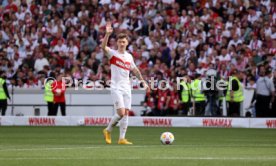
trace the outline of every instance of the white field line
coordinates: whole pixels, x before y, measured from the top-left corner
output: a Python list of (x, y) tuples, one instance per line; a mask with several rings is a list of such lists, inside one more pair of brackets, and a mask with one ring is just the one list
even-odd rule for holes
[(13, 151), (48, 151), (65, 150), (84, 149), (96, 149), (109, 148), (107, 149), (114, 148), (155, 148), (176, 147), (199, 148), (203, 147), (208, 148), (227, 148), (246, 147), (251, 148), (258, 147), (256, 148), (265, 147), (276, 147), (275, 143), (270, 145), (268, 144), (243, 145), (163, 145), (159, 144), (161, 145), (129, 145), (123, 146), (125, 145), (120, 146), (116, 145), (102, 145), (86, 146), (82, 146), (62, 147), (47, 147), (27, 148), (15, 148), (17, 147), (11, 148), (6, 148), (0, 147), (0, 152)]
[(74, 158), (72, 157), (48, 157), (17, 157), (13, 158), (0, 158), (0, 161), (9, 160), (244, 160), (255, 161), (262, 160), (266, 161), (270, 160), (276, 160), (276, 157), (128, 157), (110, 158), (99, 158), (81, 157)]
[(98, 147), (94, 146), (96, 147), (66, 147), (54, 148), (56, 147), (50, 148), (51, 147), (47, 148), (18, 148), (4, 149), (0, 149), (0, 152), (5, 151), (49, 151), (54, 150), (52, 151), (59, 150), (64, 150), (79, 149), (92, 149), (101, 148), (103, 147)]
[(52, 147), (54, 148), (49, 147), (43, 148), (44, 147), (40, 148), (16, 148), (4, 149), (0, 149), (0, 153), (2, 151), (45, 151), (43, 150), (48, 151), (54, 150), (52, 151), (59, 150), (64, 150), (81, 149), (91, 149), (108, 148), (127, 148), (125, 147), (130, 148), (141, 148), (150, 147), (145, 145), (138, 145), (130, 146), (132, 145), (122, 146), (102, 145), (100, 146), (90, 146), (80, 147), (82, 146), (78, 147), (74, 146), (75, 147)]

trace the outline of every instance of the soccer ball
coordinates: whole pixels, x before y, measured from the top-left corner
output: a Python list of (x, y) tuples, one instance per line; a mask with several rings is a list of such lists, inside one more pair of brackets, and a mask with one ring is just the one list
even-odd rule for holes
[(161, 134), (160, 140), (162, 144), (167, 145), (172, 144), (174, 140), (174, 135), (170, 132), (165, 132)]

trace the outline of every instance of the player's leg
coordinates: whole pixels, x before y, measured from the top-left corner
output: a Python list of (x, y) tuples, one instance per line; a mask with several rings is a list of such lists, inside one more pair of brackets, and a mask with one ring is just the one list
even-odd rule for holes
[(106, 129), (107, 129), (108, 132), (112, 132), (113, 129), (117, 124), (123, 117), (125, 112), (125, 109), (124, 108), (121, 108), (117, 109), (117, 112), (112, 118)]
[(128, 139), (125, 139), (126, 131), (127, 133), (128, 123), (128, 114), (131, 108), (131, 94), (130, 92), (128, 93), (124, 93), (123, 97), (124, 101), (125, 109), (123, 116), (120, 122), (120, 137), (118, 143), (119, 144), (133, 144), (130, 142), (126, 140)]
[(116, 112), (114, 116), (112, 118), (107, 128), (107, 131), (110, 132), (112, 131), (113, 127), (117, 125), (117, 123), (121, 120), (125, 113), (125, 107), (123, 99), (123, 95), (122, 92), (118, 91), (112, 91), (111, 94), (113, 103), (116, 110)]
[(111, 144), (112, 140), (111, 142), (111, 133), (113, 129), (118, 123), (122, 118), (125, 112), (125, 109), (123, 108), (119, 108), (118, 110), (117, 108), (117, 113), (115, 113), (115, 114), (112, 118), (107, 127), (107, 128), (104, 129), (103, 132), (105, 140), (107, 144)]
[(122, 118), (120, 122), (120, 137), (118, 138), (122, 139), (125, 139), (125, 137), (128, 125), (128, 115), (129, 109), (125, 109), (125, 113)]
[(116, 112), (115, 114), (112, 118), (107, 127), (103, 131), (106, 143), (109, 144), (111, 144), (111, 133), (113, 129), (122, 118), (124, 116), (125, 112), (122, 93), (119, 91), (111, 91), (112, 100), (114, 104), (115, 110), (116, 108)]

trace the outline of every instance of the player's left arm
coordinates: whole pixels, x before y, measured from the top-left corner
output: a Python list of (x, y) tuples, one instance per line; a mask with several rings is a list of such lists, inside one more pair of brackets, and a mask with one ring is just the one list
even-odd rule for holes
[(143, 85), (146, 89), (148, 91), (150, 91), (150, 89), (148, 85), (145, 80), (144, 80), (142, 75), (139, 69), (135, 66), (132, 70), (132, 71), (137, 78), (141, 81)]
[(137, 78), (141, 81), (144, 82), (144, 80), (142, 75), (139, 69), (135, 66), (132, 70), (132, 71)]
[(143, 78), (143, 77), (140, 71), (137, 67), (132, 56), (131, 57), (130, 68), (133, 73), (142, 83), (144, 88), (146, 88), (146, 91), (149, 92), (150, 92), (150, 88), (146, 82)]

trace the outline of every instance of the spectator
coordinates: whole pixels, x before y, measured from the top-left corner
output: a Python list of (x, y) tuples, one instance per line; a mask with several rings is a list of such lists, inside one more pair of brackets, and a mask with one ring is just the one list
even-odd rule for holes
[(64, 44), (63, 43), (62, 39), (59, 39), (57, 43), (57, 45), (55, 45), (52, 51), (53, 52), (57, 52), (61, 54), (67, 52), (68, 50), (67, 46)]
[(75, 45), (73, 40), (72, 39), (68, 41), (68, 45), (66, 46), (67, 50), (65, 52), (69, 53), (73, 53), (74, 57), (74, 59), (76, 59), (79, 52), (79, 48)]
[(275, 92), (274, 85), (273, 81), (270, 79), (271, 75), (271, 68), (266, 69), (264, 66), (261, 66), (260, 69), (260, 77), (257, 81), (256, 86), (256, 106), (255, 104), (256, 110), (256, 117), (269, 117), (270, 115), (270, 107), (274, 101)]
[(83, 35), (80, 45), (80, 50), (83, 51), (88, 51), (90, 53), (95, 49), (97, 44), (91, 36), (88, 36), (88, 32), (85, 31), (83, 34)]
[(275, 112), (276, 108), (276, 98), (275, 100), (276, 96), (276, 71), (275, 69), (273, 76), (274, 90), (275, 88), (274, 95), (274, 101), (272, 107), (272, 117), (276, 117), (276, 110)]
[(233, 37), (232, 41), (231, 39), (228, 45), (228, 48), (230, 48), (230, 46), (235, 46), (236, 47), (239, 45), (237, 44), (242, 44), (242, 40), (238, 39), (238, 35), (236, 33)]
[(43, 70), (44, 65), (45, 66), (49, 66), (49, 62), (44, 56), (42, 52), (40, 52), (41, 53), (38, 53), (36, 61), (35, 59), (34, 68), (37, 73), (38, 72), (42, 70)]
[(219, 59), (220, 63), (225, 63), (226, 64), (230, 62), (231, 61), (231, 57), (227, 52), (226, 48), (223, 48), (221, 52), (221, 56), (220, 54)]
[(252, 75), (250, 78), (249, 76), (248, 82), (246, 86), (247, 90), (248, 89), (256, 90), (256, 84), (255, 79)]
[(155, 116), (159, 115), (158, 111), (156, 107), (157, 104), (155, 91), (150, 91), (152, 92), (148, 92), (145, 97), (144, 104), (143, 104), (145, 108), (145, 110), (143, 114), (141, 115), (146, 116)]
[(259, 56), (256, 50), (253, 50), (252, 53), (252, 58), (254, 62), (254, 64), (258, 64), (256, 65), (260, 64), (261, 61), (262, 63), (262, 57), (261, 59), (260, 54)]
[(169, 115), (178, 115), (179, 105), (180, 101), (179, 103), (179, 96), (177, 90), (177, 86), (176, 82), (172, 82), (168, 91), (168, 104), (166, 112)]
[(250, 42), (248, 47), (252, 50), (256, 50), (261, 48), (263, 43), (261, 42), (263, 41), (259, 40), (257, 35), (255, 34), (253, 34), (253, 38)]
[[(167, 98), (168, 94), (168, 91), (166, 87), (167, 86), (165, 82), (162, 82), (160, 85), (160, 86), (157, 91), (157, 110), (156, 115), (159, 116), (164, 116), (168, 113), (166, 112), (168, 108), (169, 99)], [(160, 88), (161, 86), (161, 90)]]
[(27, 54), (27, 57), (24, 59), (23, 60), (22, 64), (27, 65), (25, 66), (29, 66), (27, 67), (33, 70), (34, 70), (35, 61), (32, 56), (31, 54)]

